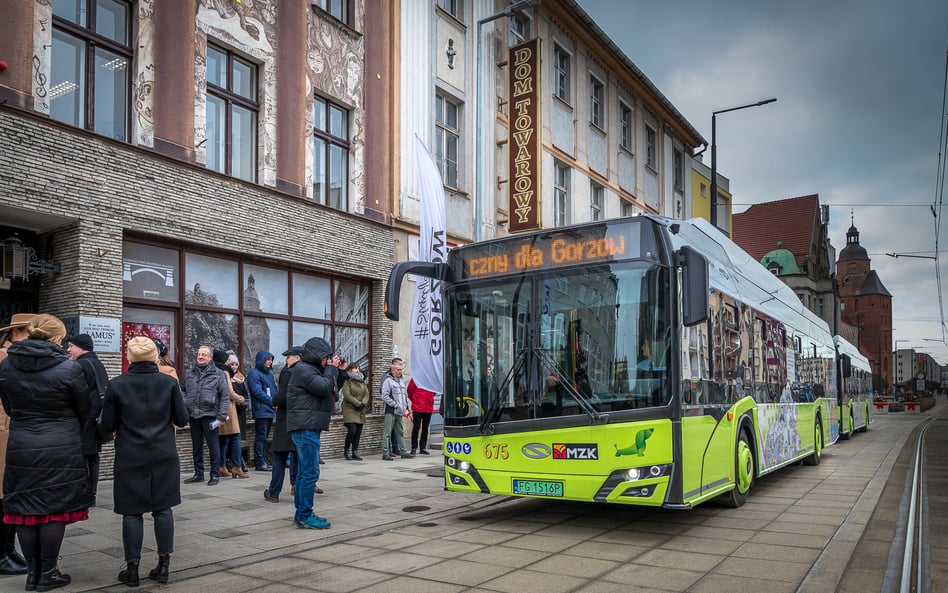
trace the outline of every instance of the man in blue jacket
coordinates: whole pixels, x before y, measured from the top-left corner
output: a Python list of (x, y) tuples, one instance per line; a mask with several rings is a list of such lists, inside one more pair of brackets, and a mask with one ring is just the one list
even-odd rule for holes
[(273, 405), (273, 397), (277, 395), (278, 388), (271, 372), (271, 368), (274, 356), (270, 352), (261, 351), (256, 354), (254, 369), (247, 375), (246, 384), (251, 396), (251, 411), (255, 422), (254, 461), (255, 469), (261, 471), (271, 471), (272, 467), (267, 462), (265, 454), (265, 446), (271, 426), (276, 415)]

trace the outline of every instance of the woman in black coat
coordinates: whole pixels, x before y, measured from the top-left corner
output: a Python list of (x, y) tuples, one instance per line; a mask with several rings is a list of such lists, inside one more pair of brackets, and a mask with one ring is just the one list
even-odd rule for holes
[(159, 560), (157, 567), (149, 572), (149, 577), (163, 583), (167, 583), (170, 558), (173, 548), (174, 519), (171, 507), (180, 504), (180, 469), (173, 425), (182, 427), (188, 425), (188, 414), (177, 381), (157, 370), (158, 353), (153, 340), (143, 336), (130, 339), (127, 346), (128, 372), (112, 380), (106, 393), (100, 427), (103, 432), (115, 434), (114, 487), (114, 512), (123, 515), (122, 531), (126, 568), (119, 573), (119, 580), (129, 586), (137, 586), (139, 582), (138, 570), (143, 540), (143, 513), (152, 512)]
[(0, 401), (11, 419), (4, 479), (3, 522), (15, 525), (28, 566), (26, 589), (45, 591), (70, 584), (71, 578), (58, 570), (58, 558), (67, 523), (87, 519), (92, 497), (87, 481), (88, 471), (80, 443), (80, 429), (89, 416), (89, 390), (81, 366), (69, 358), (60, 346), (66, 333), (63, 323), (53, 315), (41, 314), (33, 317), (28, 326), (29, 338), (10, 345), (7, 358), (0, 366)]

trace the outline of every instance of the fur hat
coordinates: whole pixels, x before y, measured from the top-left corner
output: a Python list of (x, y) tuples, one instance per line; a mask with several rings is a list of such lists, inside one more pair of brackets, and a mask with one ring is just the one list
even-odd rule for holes
[(92, 338), (87, 334), (78, 334), (68, 339), (68, 341), (77, 347), (88, 352), (92, 352), (94, 349), (94, 344)]
[(147, 362), (156, 362), (158, 359), (158, 350), (153, 339), (143, 336), (137, 336), (128, 341), (127, 346), (126, 357), (130, 363), (146, 361)]

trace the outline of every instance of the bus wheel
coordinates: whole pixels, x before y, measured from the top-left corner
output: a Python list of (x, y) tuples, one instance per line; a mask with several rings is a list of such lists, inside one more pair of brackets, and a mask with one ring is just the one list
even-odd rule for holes
[(746, 431), (741, 430), (735, 449), (735, 486), (724, 498), (724, 503), (731, 508), (741, 507), (747, 500), (755, 476), (755, 461), (753, 449)]
[(855, 433), (855, 426), (852, 411), (848, 411), (850, 412), (846, 416), (848, 419), (848, 426), (846, 423), (846, 419), (842, 420), (842, 425), (840, 428), (840, 440), (849, 440), (851, 436)]
[(803, 463), (807, 465), (815, 466), (820, 464), (823, 447), (822, 425), (819, 416), (818, 416), (815, 423), (814, 434), (814, 452), (808, 457), (804, 458)]

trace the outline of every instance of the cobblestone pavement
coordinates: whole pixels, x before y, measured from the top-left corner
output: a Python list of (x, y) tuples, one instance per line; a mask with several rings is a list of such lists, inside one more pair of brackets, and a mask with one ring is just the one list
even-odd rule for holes
[[(639, 591), (686, 591), (690, 593), (831, 592), (849, 581), (843, 574), (863, 552), (857, 551), (905, 443), (920, 421), (947, 404), (941, 397), (937, 409), (926, 413), (879, 414), (870, 431), (828, 448), (819, 467), (794, 466), (758, 480), (747, 504), (738, 510), (707, 504), (687, 512), (444, 492), (440, 454), (390, 462), (374, 457), (358, 462), (330, 459), (323, 467), (319, 484), (326, 492), (316, 497), (316, 512), (332, 521), (331, 530), (298, 530), (291, 524), (293, 505), (288, 490), (275, 505), (262, 499), (269, 475), (252, 470), (250, 479), (222, 479), (220, 485), (182, 484), (183, 503), (176, 508), (176, 545), (168, 588), (189, 593), (298, 592), (522, 592), (527, 591), (601, 593)], [(60, 566), (74, 581), (59, 591), (128, 590), (115, 579), (123, 564), (120, 517), (112, 512), (111, 482), (103, 482), (90, 520), (68, 527)], [(157, 560), (148, 515), (141, 571), (144, 576)], [(23, 577), (0, 577), (0, 591), (22, 591)], [(161, 588), (145, 578), (141, 590)], [(879, 589), (855, 588), (861, 593)], [(440, 434), (432, 449), (439, 450)]]

